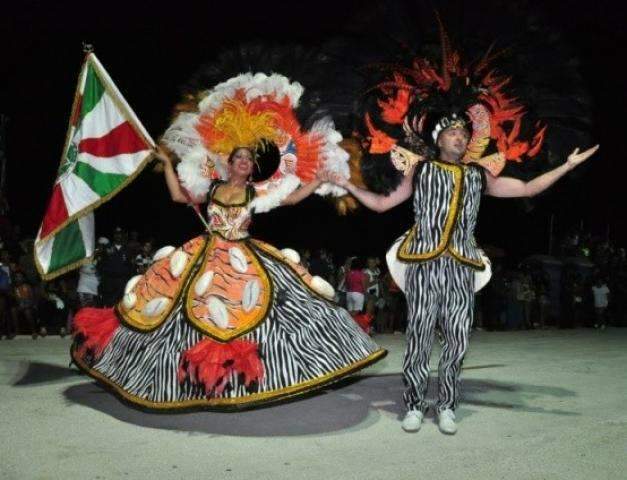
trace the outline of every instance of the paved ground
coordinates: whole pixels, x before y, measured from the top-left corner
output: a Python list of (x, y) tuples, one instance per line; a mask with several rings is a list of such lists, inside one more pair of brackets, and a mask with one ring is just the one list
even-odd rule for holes
[(148, 414), (123, 405), (89, 379), (67, 368), (69, 339), (47, 338), (34, 341), (28, 337), (0, 341), (0, 408), (1, 428), (0, 479), (253, 479), (367, 479), (386, 480), (409, 479), (525, 479), (627, 479), (627, 415), (624, 409), (627, 397), (627, 329), (609, 329), (603, 332), (589, 330), (474, 333), (463, 376), (464, 402), (458, 410), (459, 432), (455, 437), (441, 435), (429, 415), (420, 433), (408, 435), (400, 429), (401, 359), (404, 346), (402, 335), (379, 335), (376, 340), (391, 351), (387, 358), (356, 377), (312, 396), (287, 404), (241, 413)]

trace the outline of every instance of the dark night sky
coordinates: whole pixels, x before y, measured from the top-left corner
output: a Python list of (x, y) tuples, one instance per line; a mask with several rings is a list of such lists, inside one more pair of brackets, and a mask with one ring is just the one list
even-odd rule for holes
[[(131, 2), (102, 2), (90, 4), (88, 13), (83, 4), (24, 1), (7, 14), (5, 5), (0, 25), (0, 50), (2, 85), (0, 93), (0, 111), (10, 117), (7, 144), (8, 164), (8, 194), (13, 220), (34, 236), (44, 210), (58, 165), (77, 76), (82, 57), (81, 41), (86, 40), (96, 45), (96, 53), (153, 137), (158, 137), (166, 126), (180, 87), (200, 64), (211, 60), (222, 49), (239, 42), (265, 40), (316, 45), (323, 39), (360, 28), (360, 19), (368, 18), (369, 2), (325, 0), (321, 2), (170, 2), (168, 7), (133, 6)], [(594, 1), (575, 8), (572, 3), (554, 1), (542, 7), (529, 2), (519, 3), (521, 16), (535, 12), (547, 26), (563, 35), (569, 47), (581, 61), (581, 71), (594, 100), (592, 137), (603, 145), (599, 155), (587, 165), (558, 184), (551, 193), (534, 200), (531, 212), (520, 201), (484, 199), (478, 232), (479, 243), (501, 246), (516, 256), (547, 252), (549, 215), (556, 213), (556, 228), (562, 232), (581, 223), (595, 234), (605, 235), (609, 228), (611, 239), (627, 245), (627, 220), (624, 214), (625, 139), (626, 85), (624, 67), (626, 48), (626, 7), (619, 2)], [(408, 204), (380, 216), (362, 211), (347, 218), (337, 217), (329, 203), (314, 197), (301, 204), (256, 217), (254, 234), (279, 246), (313, 247), (328, 246), (338, 253), (382, 253), (388, 244), (409, 225), (411, 216)], [(170, 203), (162, 177), (146, 171), (113, 201), (97, 210), (96, 223), (100, 234), (106, 234), (116, 223), (156, 237), (159, 243), (179, 243), (201, 231), (192, 211)], [(484, 25), (497, 22), (503, 28), (518, 19), (512, 13), (512, 2), (489, 1), (467, 2), (459, 0), (439, 2), (414, 1), (428, 13), (431, 3), (439, 9), (454, 40), (475, 27), (471, 20), (480, 14), (487, 39), (492, 40), (491, 33)]]

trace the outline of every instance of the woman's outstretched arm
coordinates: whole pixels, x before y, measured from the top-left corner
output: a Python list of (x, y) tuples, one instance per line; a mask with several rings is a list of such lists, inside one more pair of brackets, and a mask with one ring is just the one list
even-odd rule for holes
[(154, 152), (155, 157), (162, 163), (166, 182), (172, 201), (179, 203), (188, 203), (190, 201), (183, 191), (177, 175), (175, 171), (170, 157), (162, 148), (158, 147)]

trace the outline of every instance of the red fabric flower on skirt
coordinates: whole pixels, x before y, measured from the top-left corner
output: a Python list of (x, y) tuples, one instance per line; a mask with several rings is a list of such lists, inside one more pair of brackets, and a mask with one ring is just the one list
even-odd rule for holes
[(233, 340), (228, 343), (221, 343), (208, 339), (204, 339), (183, 353), (180, 363), (178, 373), (179, 382), (183, 382), (188, 376), (192, 383), (203, 383), (208, 396), (212, 393), (217, 396), (221, 394), (228, 383), (232, 374), (242, 375), (247, 388), (253, 381), (260, 382), (264, 375), (264, 368), (259, 356), (257, 344), (246, 340)]
[(100, 357), (102, 353), (111, 340), (120, 323), (115, 313), (113, 308), (100, 309), (96, 308), (87, 307), (79, 310), (76, 314), (74, 318), (72, 327), (74, 336), (82, 336), (84, 339), (77, 349), (78, 356), (83, 357), (90, 350), (96, 358)]

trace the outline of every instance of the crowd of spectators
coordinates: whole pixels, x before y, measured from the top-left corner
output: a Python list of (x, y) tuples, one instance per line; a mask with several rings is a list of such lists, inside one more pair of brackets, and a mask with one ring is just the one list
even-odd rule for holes
[(572, 232), (561, 241), (557, 256), (535, 255), (522, 261), (512, 268), (506, 268), (507, 259), (497, 259), (493, 265), (493, 276), (491, 282), (476, 297), (475, 326), (491, 330), (506, 330), (556, 327), (561, 328), (589, 327), (603, 329), (608, 325), (627, 326), (627, 256), (624, 248), (620, 248), (603, 239), (578, 232)]
[(93, 259), (79, 268), (49, 281), (42, 281), (35, 264), (33, 254), (34, 240), (20, 238), (20, 228), (6, 228), (5, 224), (0, 233), (0, 337), (11, 339), (18, 334), (30, 334), (33, 339), (50, 334), (67, 335), (72, 321), (72, 316), (79, 308), (88, 306), (111, 307), (119, 301), (127, 281), (133, 275), (145, 272), (151, 262), (153, 254), (153, 240), (140, 241), (138, 232), (127, 232), (120, 228), (115, 229), (110, 240), (104, 236), (98, 239)]
[[(534, 255), (512, 266), (507, 257), (497, 256), (492, 259), (493, 276), (491, 282), (476, 295), (474, 325), (476, 329), (502, 330), (589, 327), (603, 329), (608, 325), (623, 326), (627, 325), (627, 257), (625, 250), (600, 239), (574, 232), (563, 239), (558, 256)], [(130, 277), (145, 272), (152, 262), (154, 243), (152, 239), (140, 238), (138, 232), (116, 228), (109, 238), (99, 237), (94, 259), (77, 270), (47, 282), (41, 281), (33, 257), (33, 240), (21, 238), (19, 228), (4, 228), (0, 224), (0, 335), (11, 340), (17, 333), (28, 334), (35, 338), (52, 334), (67, 335), (74, 311), (85, 306), (111, 307), (118, 302)], [(378, 257), (335, 259), (327, 249), (300, 251), (301, 262), (312, 274), (322, 277), (335, 288), (337, 302), (348, 310), (363, 329), (372, 334), (404, 332), (407, 320), (404, 296)]]

